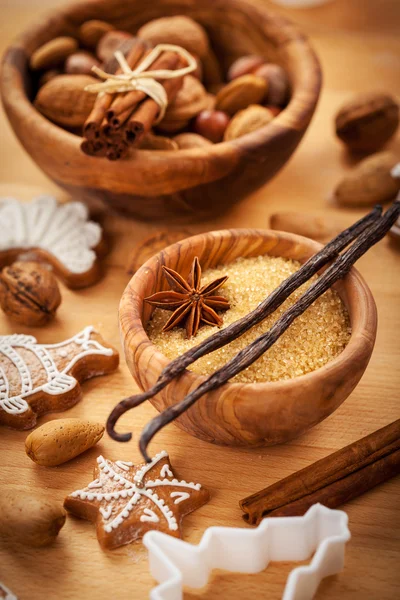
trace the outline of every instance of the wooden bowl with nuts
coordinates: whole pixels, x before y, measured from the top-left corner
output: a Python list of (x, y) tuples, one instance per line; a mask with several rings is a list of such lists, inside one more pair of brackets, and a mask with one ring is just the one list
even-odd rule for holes
[[(370, 290), (354, 266), (345, 277), (333, 286), (346, 309), (351, 329), (345, 347), (325, 364), (303, 375), (285, 379), (267, 381), (263, 380), (253, 383), (229, 382), (203, 396), (175, 421), (179, 427), (194, 436), (207, 441), (227, 445), (273, 445), (293, 439), (324, 419), (339, 407), (357, 385), (367, 366), (374, 346), (377, 324), (376, 306)], [(170, 361), (150, 337), (148, 325), (154, 314), (154, 307), (143, 300), (158, 291), (172, 288), (164, 281), (163, 264), (185, 276), (189, 273), (193, 259), (197, 256), (204, 271), (223, 265), (221, 272), (240, 257), (281, 257), (303, 263), (323, 247), (319, 243), (299, 235), (269, 230), (238, 229), (205, 233), (191, 237), (167, 247), (147, 261), (130, 280), (121, 300), (119, 318), (126, 361), (135, 380), (142, 390), (150, 390)], [(174, 405), (205, 381), (205, 376), (191, 370), (187, 370), (172, 381), (150, 401), (159, 412)], [(227, 361), (226, 354), (233, 341), (224, 349), (223, 363)], [(312, 348), (314, 343), (312, 338), (306, 343)], [(300, 345), (295, 334), (293, 344)], [(215, 352), (205, 356), (210, 361)], [(318, 326), (318, 336), (324, 329)], [(217, 293), (224, 294), (224, 286)], [(277, 354), (278, 360), (282, 353), (280, 349)]]
[[(321, 86), (321, 69), (317, 58), (305, 36), (294, 26), (268, 9), (251, 5), (244, 0), (201, 0), (189, 3), (184, 0), (143, 2), (139, 0), (95, 0), (71, 5), (58, 11), (21, 35), (4, 55), (0, 82), (4, 106), (13, 129), (26, 150), (46, 174), (75, 197), (88, 201), (101, 199), (118, 211), (143, 219), (161, 219), (167, 217), (190, 219), (203, 218), (224, 211), (273, 177), (291, 156), (307, 128), (316, 106)], [(95, 78), (90, 75), (90, 66), (108, 66), (116, 48), (122, 48), (133, 35), (153, 44), (163, 42), (183, 46), (198, 59), (198, 69), (186, 77), (181, 89), (170, 105), (154, 139), (152, 130), (141, 147), (134, 149), (121, 161), (121, 152), (89, 157), (81, 149), (83, 119), (93, 107), (95, 96), (88, 92), (82, 97), (82, 89)], [(212, 115), (198, 115), (203, 110), (211, 110)], [(175, 141), (176, 134), (184, 137)]]
[[(318, 60), (305, 36), (294, 26), (268, 9), (258, 8), (242, 0), (201, 0), (189, 3), (184, 0), (143, 2), (139, 0), (94, 0), (67, 6), (22, 34), (5, 53), (1, 74), (1, 89), (4, 106), (15, 133), (31, 157), (48, 176), (75, 197), (84, 200), (101, 199), (117, 210), (143, 219), (160, 219), (168, 216), (195, 219), (222, 212), (273, 177), (290, 157), (308, 127), (318, 99), (321, 83), (321, 70)], [(153, 150), (136, 148), (127, 159), (114, 161), (86, 155), (80, 150), (82, 139), (75, 129), (80, 123), (72, 109), (84, 112), (94, 100), (84, 101), (75, 94), (77, 85), (84, 86), (90, 79), (90, 66), (100, 61), (84, 48), (92, 48), (99, 38), (99, 32), (108, 35), (107, 44), (103, 43), (101, 56), (106, 57), (115, 36), (113, 29), (129, 32), (121, 35), (138, 34), (155, 43), (162, 42), (180, 44), (199, 56), (208, 103), (196, 105), (202, 108), (215, 105), (215, 95), (227, 79), (226, 75), (236, 59), (244, 55), (258, 55), (284, 69), (290, 86), (290, 98), (282, 110), (274, 111), (264, 107), (264, 114), (249, 115), (259, 129), (241, 124), (223, 143), (197, 144), (195, 138), (183, 140), (181, 148), (168, 142), (172, 133), (180, 133), (192, 125), (193, 115), (186, 112), (184, 92), (171, 118), (165, 118), (163, 131), (166, 135), (165, 151), (158, 142)], [(249, 74), (245, 67), (246, 79), (240, 85), (230, 81), (218, 104), (230, 114), (242, 106), (237, 97), (247, 98), (246, 105), (262, 103), (266, 88), (261, 75)], [(179, 18), (190, 17), (191, 26), (185, 31), (187, 21), (178, 29), (167, 23), (154, 21), (160, 17)], [(193, 19), (202, 32), (193, 48), (191, 46)], [(50, 86), (32, 105), (38, 84)], [(225, 125), (217, 116), (210, 129), (220, 131)], [(202, 76), (195, 72), (185, 89), (194, 94), (194, 78)], [(62, 118), (64, 129), (55, 124), (61, 111)], [(62, 104), (66, 97), (74, 100), (67, 108)], [(61, 57), (64, 65), (63, 75), (58, 67)], [(200, 122), (200, 131), (211, 127)], [(49, 95), (54, 103), (47, 107)]]

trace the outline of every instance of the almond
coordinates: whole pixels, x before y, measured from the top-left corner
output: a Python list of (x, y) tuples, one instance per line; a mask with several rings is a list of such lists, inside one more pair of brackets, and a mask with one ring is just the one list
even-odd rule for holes
[(265, 63), (265, 58), (259, 55), (246, 55), (240, 57), (234, 61), (228, 69), (227, 78), (229, 82), (243, 75), (251, 73), (260, 66)]
[(334, 196), (337, 202), (342, 205), (349, 206), (368, 206), (377, 203), (383, 203), (392, 200), (400, 189), (400, 179), (392, 176), (391, 171), (396, 164), (399, 163), (399, 158), (389, 152), (382, 152), (373, 155), (360, 162), (352, 171), (345, 175), (335, 189)]
[(3, 489), (0, 495), (0, 536), (29, 546), (38, 547), (49, 545), (55, 540), (66, 519), (66, 513), (61, 504), (56, 503), (46, 498), (30, 494), (23, 491), (13, 489), (7, 490)]
[(60, 465), (79, 455), (95, 445), (102, 438), (104, 431), (104, 426), (98, 423), (94, 423), (90, 421), (73, 418), (67, 418), (65, 419), (53, 420), (46, 423), (29, 434), (25, 442), (25, 449), (28, 456), (37, 464), (48, 467)]
[(152, 134), (148, 133), (142, 140), (140, 144), (140, 149), (143, 150), (167, 150), (165, 151), (177, 150), (179, 149), (178, 145), (173, 139), (166, 137)]
[(88, 75), (70, 75), (68, 74), (55, 77), (41, 87), (34, 102), (35, 107), (44, 115), (51, 120), (60, 125), (70, 127), (78, 127), (83, 125), (92, 110), (97, 95), (83, 90), (86, 86), (97, 82), (98, 80)]
[(78, 47), (78, 42), (73, 37), (58, 37), (51, 40), (37, 49), (31, 56), (30, 61), (30, 66), (32, 70), (49, 69), (56, 67), (62, 64), (68, 56), (76, 51)]
[(208, 147), (213, 144), (210, 140), (198, 134), (194, 133), (186, 132), (188, 133), (182, 133), (174, 137), (174, 141), (178, 144), (179, 149), (186, 149), (197, 148)]
[(271, 229), (275, 230), (284, 231), (304, 236), (322, 242), (326, 242), (340, 232), (342, 229), (338, 223), (331, 218), (324, 215), (313, 214), (298, 212), (281, 212), (271, 215), (270, 223)]
[(173, 44), (183, 47), (189, 52), (198, 55), (201, 59), (206, 55), (209, 47), (208, 37), (203, 27), (190, 18), (185, 16), (174, 16), (170, 17), (162, 17), (151, 21), (142, 26), (137, 32), (137, 36), (150, 42), (155, 45), (160, 43)]
[(249, 105), (261, 103), (267, 93), (268, 85), (264, 79), (251, 74), (244, 75), (235, 79), (220, 90), (217, 95), (215, 108), (232, 115), (248, 107)]
[(244, 135), (252, 132), (270, 123), (273, 119), (273, 115), (269, 109), (259, 105), (250, 105), (250, 106), (236, 114), (229, 123), (224, 136), (224, 141), (232, 140)]
[(91, 49), (95, 49), (98, 43), (103, 36), (110, 31), (115, 29), (113, 25), (104, 21), (98, 20), (89, 20), (82, 24), (79, 29), (79, 39), (82, 45)]
[(396, 132), (399, 122), (399, 107), (397, 103), (390, 95), (373, 92), (359, 94), (343, 106), (336, 115), (335, 124), (337, 136), (347, 145), (350, 150), (364, 152), (373, 152), (385, 144)]

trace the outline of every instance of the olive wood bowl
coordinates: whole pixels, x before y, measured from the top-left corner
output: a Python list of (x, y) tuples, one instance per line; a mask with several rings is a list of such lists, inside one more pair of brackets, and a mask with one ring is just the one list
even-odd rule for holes
[[(286, 163), (307, 129), (319, 96), (321, 81), (320, 65), (305, 36), (294, 26), (270, 10), (253, 6), (244, 0), (198, 0), (192, 3), (185, 0), (93, 0), (70, 5), (58, 11), (21, 35), (4, 54), (0, 83), (4, 107), (15, 133), (26, 150), (41, 169), (60, 186), (77, 198), (88, 201), (102, 200), (121, 212), (143, 219), (158, 219), (178, 216), (190, 221), (220, 213), (266, 182)], [(155, 17), (182, 14), (192, 17), (207, 29), (213, 48), (225, 70), (239, 55), (260, 53), (285, 67), (291, 83), (291, 99), (287, 107), (270, 124), (237, 140), (214, 145), (206, 148), (174, 151), (135, 151), (133, 159), (110, 162), (106, 159), (89, 157), (80, 151), (81, 138), (55, 125), (39, 113), (31, 103), (32, 83), (28, 68), (29, 56), (42, 44), (59, 35), (77, 35), (79, 24), (90, 19), (103, 19), (122, 29), (135, 33), (141, 25)]]
[[(204, 396), (175, 422), (178, 426), (194, 436), (207, 441), (227, 445), (271, 445), (284, 442), (296, 437), (327, 417), (346, 399), (358, 383), (368, 364), (375, 342), (377, 323), (376, 306), (370, 290), (357, 270), (353, 267), (348, 275), (334, 286), (348, 310), (353, 331), (348, 345), (336, 358), (317, 370), (290, 380), (252, 384), (230, 383)], [(184, 275), (188, 274), (194, 257), (198, 256), (203, 269), (229, 263), (240, 257), (254, 257), (266, 254), (293, 259), (303, 263), (322, 247), (319, 243), (298, 235), (271, 230), (238, 229), (218, 231), (197, 235), (171, 245), (148, 260), (137, 272), (129, 282), (122, 297), (119, 316), (122, 340), (127, 364), (138, 385), (144, 391), (151, 387), (169, 361), (148, 338), (145, 327), (152, 314), (152, 308), (143, 299), (161, 289), (169, 289), (161, 270), (163, 265), (173, 268)], [(156, 396), (152, 401), (157, 410), (161, 411), (182, 399), (206, 378), (187, 370)]]

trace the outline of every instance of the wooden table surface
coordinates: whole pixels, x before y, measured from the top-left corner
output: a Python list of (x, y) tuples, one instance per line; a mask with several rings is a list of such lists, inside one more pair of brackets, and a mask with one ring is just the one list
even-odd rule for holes
[[(195, 439), (171, 425), (157, 436), (151, 447), (153, 453), (166, 448), (180, 477), (201, 482), (213, 492), (211, 501), (186, 519), (184, 538), (197, 544), (208, 525), (244, 526), (238, 504), (239, 499), (304, 467), (399, 417), (400, 361), (400, 251), (384, 240), (357, 264), (376, 297), (379, 316), (378, 337), (370, 365), (357, 389), (333, 415), (293, 443), (265, 449), (237, 449), (218, 447)], [(259, 190), (223, 218), (192, 227), (195, 232), (228, 227), (268, 227), (270, 214), (279, 209), (323, 212), (341, 219), (345, 225), (358, 218), (361, 212), (339, 210), (328, 201), (334, 184), (351, 164), (333, 133), (332, 118), (338, 106), (354, 92), (379, 88), (400, 95), (400, 42), (398, 35), (400, 4), (397, 0), (336, 0), (322, 7), (306, 10), (280, 10), (302, 26), (311, 38), (324, 68), (324, 88), (315, 118), (293, 159), (266, 188)], [(100, 550), (92, 523), (69, 518), (55, 545), (41, 550), (7, 548), (3, 541), (0, 545), (0, 579), (22, 600), (145, 599), (154, 583), (149, 571), (145, 550), (139, 542), (108, 553)], [(345, 571), (322, 582), (316, 599), (371, 600), (394, 600), (400, 587), (400, 481), (397, 477), (343, 507), (348, 513), (352, 538), (347, 547)], [(120, 349), (117, 316), (118, 302), (129, 277), (126, 272), (127, 256), (136, 243), (164, 225), (128, 222), (114, 216), (107, 218), (106, 229), (113, 246), (106, 260), (106, 277), (94, 287), (76, 293), (62, 288), (63, 301), (56, 321), (45, 329), (31, 331), (43, 342), (62, 340), (90, 323), (100, 330), (105, 338)], [(0, 491), (9, 488), (37, 491), (62, 502), (65, 495), (90, 481), (95, 458), (100, 453), (112, 459), (140, 460), (136, 442), (142, 427), (156, 412), (148, 403), (126, 416), (119, 426), (134, 431), (134, 440), (124, 446), (105, 437), (98, 446), (72, 462), (54, 469), (41, 468), (32, 463), (23, 450), (26, 433), (2, 429), (0, 436)], [(0, 157), (0, 195), (14, 195), (28, 199), (40, 190), (65, 196), (43, 175), (17, 142), (2, 113)], [(279, 599), (292, 564), (275, 563), (259, 575), (240, 575), (216, 571), (206, 589), (186, 592), (184, 598)], [(117, 373), (85, 383), (83, 400), (67, 413), (48, 417), (89, 417), (103, 422), (116, 402), (137, 389), (123, 361)], [(60, 1), (36, 3), (28, 0), (1, 1), (0, 50), (4, 49), (14, 36), (36, 17), (37, 12)], [(25, 331), (0, 315), (0, 334)], [(400, 153), (400, 137), (389, 145)]]

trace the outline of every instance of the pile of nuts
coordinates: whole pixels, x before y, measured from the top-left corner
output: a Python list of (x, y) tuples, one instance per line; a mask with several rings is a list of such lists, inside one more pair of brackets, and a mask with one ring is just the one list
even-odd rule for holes
[(362, 159), (337, 185), (334, 191), (334, 197), (337, 203), (343, 206), (359, 207), (392, 201), (400, 190), (400, 176), (393, 171), (396, 165), (400, 163), (400, 157), (389, 151), (378, 151), (396, 134), (399, 124), (399, 105), (390, 95), (379, 92), (359, 93), (339, 109), (335, 119), (335, 133), (353, 155), (362, 154), (373, 154)]
[[(182, 16), (155, 19), (142, 26), (136, 33), (136, 37), (155, 45), (159, 43), (175, 44), (187, 49), (195, 58), (199, 67), (194, 73), (185, 76), (183, 86), (169, 106), (164, 117), (155, 130), (143, 139), (140, 148), (148, 150), (173, 150), (207, 146), (211, 144), (234, 139), (267, 125), (288, 103), (290, 96), (290, 84), (284, 69), (278, 65), (267, 62), (265, 57), (255, 55), (243, 56), (231, 64), (224, 81), (220, 64), (212, 49), (205, 29), (190, 18)], [(88, 84), (98, 81), (92, 71), (92, 66), (98, 66), (108, 73), (116, 72), (117, 64), (114, 55), (116, 50), (127, 53), (134, 36), (128, 32), (116, 30), (108, 23), (96, 20), (84, 22), (79, 28), (76, 39), (72, 37), (58, 37), (38, 48), (30, 57), (30, 69), (38, 75), (38, 90), (34, 102), (35, 107), (50, 120), (78, 135), (82, 135), (82, 127), (93, 107), (96, 95), (83, 90)]]

